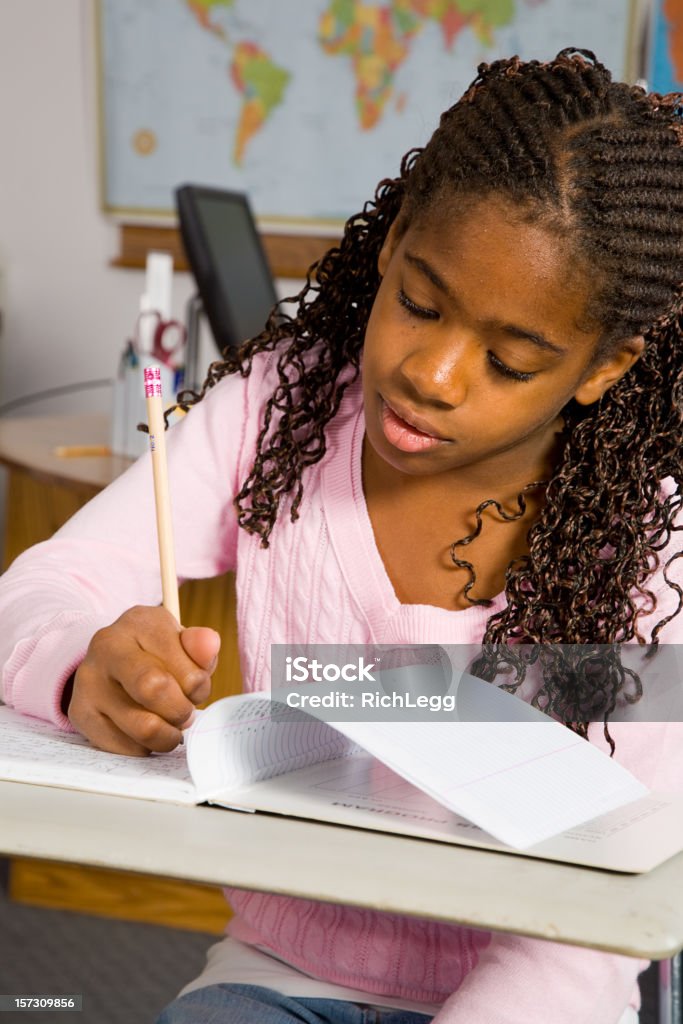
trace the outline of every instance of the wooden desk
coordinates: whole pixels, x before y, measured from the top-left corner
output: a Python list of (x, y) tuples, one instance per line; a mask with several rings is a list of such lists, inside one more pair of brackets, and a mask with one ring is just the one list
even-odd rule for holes
[(645, 875), (633, 876), (320, 823), (204, 807), (190, 807), (0, 781), (0, 852), (58, 859), (209, 883), (275, 892), (460, 923), (478, 928), (506, 931), (640, 957), (663, 959), (683, 948), (683, 852)]
[[(128, 467), (132, 460), (122, 456), (64, 458), (55, 455), (56, 446), (107, 445), (109, 440), (109, 420), (105, 415), (92, 415), (0, 419), (0, 464), (8, 469), (5, 534), (2, 547), (4, 568), (23, 550), (48, 538), (83, 505)], [(11, 893), (14, 898), (37, 904), (87, 910), (118, 916), (220, 932), (229, 916), (224, 899), (213, 889), (200, 889), (152, 880), (111, 876), (108, 872), (85, 871), (79, 868), (16, 860), (11, 870)], [(222, 635), (222, 650), (219, 665), (214, 675), (213, 698), (241, 691), (241, 683), (237, 644), (234, 576), (230, 574), (218, 579), (186, 582), (180, 589), (181, 618), (184, 624), (213, 626)]]
[(106, 444), (108, 440), (108, 420), (103, 415), (59, 417), (0, 419), (0, 464), (8, 468), (8, 484), (5, 533), (3, 547), (3, 567), (7, 566), (20, 553), (33, 544), (48, 538), (79, 508), (127, 468), (131, 461), (121, 456), (70, 459), (57, 457), (53, 452), (57, 445), (90, 444)]
[(109, 418), (100, 414), (89, 415), (24, 418), (0, 418), (0, 461), (9, 468), (17, 470), (43, 483), (60, 486), (91, 497), (123, 472), (134, 460), (120, 455), (70, 458), (58, 457), (54, 450), (59, 446), (90, 445), (109, 445)]

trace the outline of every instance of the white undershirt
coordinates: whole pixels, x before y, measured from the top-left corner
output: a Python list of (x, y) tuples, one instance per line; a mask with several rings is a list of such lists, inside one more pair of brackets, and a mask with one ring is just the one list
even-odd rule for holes
[(211, 985), (220, 984), (246, 984), (262, 986), (288, 996), (310, 998), (333, 999), (360, 1003), (381, 1008), (392, 1008), (412, 1011), (432, 1017), (439, 1011), (441, 1005), (416, 1002), (387, 996), (382, 996), (339, 985), (312, 977), (266, 950), (256, 946), (248, 945), (230, 936), (226, 936), (208, 950), (206, 966), (199, 976), (183, 988), (180, 995)]

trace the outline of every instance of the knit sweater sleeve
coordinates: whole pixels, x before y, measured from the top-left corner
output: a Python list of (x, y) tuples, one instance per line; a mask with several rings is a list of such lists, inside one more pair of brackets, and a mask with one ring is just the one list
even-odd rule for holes
[(434, 1018), (434, 1024), (459, 1024), (463, 1021), (475, 1021), (479, 1024), (533, 1024), (551, 1020), (556, 1024), (617, 1024), (629, 1002), (637, 1007), (637, 975), (648, 964), (638, 960), (506, 934), (492, 936), (491, 942), (481, 953), (477, 967), (467, 975), (457, 992), (449, 998)]
[[(2, 667), (0, 698), (25, 713), (51, 720), (63, 729), (72, 728), (59, 707), (64, 684), (83, 658), (93, 634), (136, 604), (158, 605), (161, 595), (151, 467), (148, 453), (70, 519), (51, 539), (22, 553), (0, 580), (0, 663)], [(238, 526), (233, 501), (246, 470), (246, 450), (254, 432), (250, 417), (261, 396), (263, 362), (259, 361), (247, 380), (236, 374), (223, 380), (167, 434), (168, 469), (178, 580), (216, 576), (235, 567)]]

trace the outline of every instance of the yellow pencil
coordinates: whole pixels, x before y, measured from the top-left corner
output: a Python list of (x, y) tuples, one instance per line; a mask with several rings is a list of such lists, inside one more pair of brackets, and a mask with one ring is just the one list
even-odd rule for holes
[(102, 457), (110, 456), (112, 452), (110, 447), (105, 445), (61, 445), (54, 448), (54, 455), (61, 458)]
[(149, 439), (153, 471), (155, 506), (162, 588), (162, 603), (180, 625), (180, 613), (171, 516), (165, 441), (165, 426), (163, 414), (160, 367), (148, 367), (143, 370), (149, 430)]

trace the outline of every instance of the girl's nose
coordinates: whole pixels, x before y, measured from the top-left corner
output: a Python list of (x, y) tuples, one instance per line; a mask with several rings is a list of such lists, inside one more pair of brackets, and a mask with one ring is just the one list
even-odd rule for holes
[(472, 355), (466, 343), (454, 343), (451, 339), (446, 345), (433, 344), (415, 350), (405, 357), (401, 364), (400, 370), (406, 384), (414, 393), (415, 397), (420, 403), (429, 404), (443, 408), (456, 408), (464, 402), (468, 388), (468, 381), (472, 372)]

